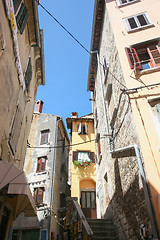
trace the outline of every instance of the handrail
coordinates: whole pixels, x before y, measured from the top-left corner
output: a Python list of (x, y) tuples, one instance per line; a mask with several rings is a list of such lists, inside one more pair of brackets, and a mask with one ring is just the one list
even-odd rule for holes
[(88, 223), (82, 210), (78, 202), (73, 200), (74, 205), (77, 210), (79, 216), (83, 223), (83, 225), (85, 229), (88, 236), (92, 236), (93, 234), (93, 232)]
[[(69, 233), (70, 234), (69, 239), (75, 239), (75, 236), (77, 236), (77, 239), (87, 239), (88, 240), (92, 238), (93, 234), (93, 232), (89, 225), (81, 208), (78, 202), (77, 203), (77, 198), (73, 197), (67, 197), (67, 208), (65, 224), (65, 228)], [(80, 238), (79, 237), (80, 235)]]

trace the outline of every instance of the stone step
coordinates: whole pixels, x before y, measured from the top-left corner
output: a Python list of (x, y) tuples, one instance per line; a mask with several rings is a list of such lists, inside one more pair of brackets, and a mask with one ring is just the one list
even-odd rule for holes
[(88, 222), (90, 226), (95, 227), (105, 228), (103, 227), (108, 228), (112, 228), (110, 229), (114, 228), (114, 224), (112, 223), (99, 223), (93, 222), (95, 223), (90, 222), (92, 223)]
[(94, 237), (93, 235), (92, 240), (118, 240), (118, 238), (116, 237), (107, 237), (105, 236), (101, 237), (97, 236), (99, 237)]
[(112, 220), (113, 219), (87, 219), (88, 222), (93, 232), (93, 236), (92, 239), (95, 240), (118, 240), (116, 229)]
[(104, 232), (96, 231), (98, 232), (93, 231), (94, 238), (95, 237), (105, 237), (103, 236), (108, 237), (117, 237), (117, 233), (115, 232)]

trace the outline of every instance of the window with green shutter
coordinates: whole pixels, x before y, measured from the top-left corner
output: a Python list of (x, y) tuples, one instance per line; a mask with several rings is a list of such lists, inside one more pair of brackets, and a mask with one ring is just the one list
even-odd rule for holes
[(28, 64), (25, 74), (25, 81), (27, 92), (29, 92), (30, 83), (32, 78), (32, 71), (31, 58), (29, 58)]
[(13, 0), (14, 12), (16, 14), (19, 7), (22, 1), (23, 0)]
[(16, 19), (17, 25), (18, 28), (21, 34), (22, 34), (27, 23), (28, 17), (29, 17), (28, 12), (28, 10), (25, 4), (26, 3), (22, 3), (22, 4), (19, 11), (18, 12)]

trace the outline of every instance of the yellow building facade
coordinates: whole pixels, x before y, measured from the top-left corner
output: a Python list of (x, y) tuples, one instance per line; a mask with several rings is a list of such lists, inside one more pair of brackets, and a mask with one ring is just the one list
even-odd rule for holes
[(95, 142), (93, 116), (92, 114), (87, 115), (82, 117), (78, 117), (78, 113), (72, 113), (71, 118), (66, 118), (67, 126), (70, 130), (71, 137), (70, 160), (70, 171), (71, 197), (77, 197), (83, 211), (86, 217), (92, 218), (96, 218), (96, 174), (95, 151)]

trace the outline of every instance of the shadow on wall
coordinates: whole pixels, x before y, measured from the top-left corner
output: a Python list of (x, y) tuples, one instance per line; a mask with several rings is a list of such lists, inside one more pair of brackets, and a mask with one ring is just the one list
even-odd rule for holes
[(106, 211), (103, 217), (106, 218), (111, 218), (113, 219), (118, 231), (119, 235), (119, 239), (128, 240), (138, 240), (142, 239), (140, 236), (140, 228), (141, 224), (144, 224), (145, 226), (147, 238), (144, 239), (150, 239), (149, 236), (151, 236), (151, 228), (145, 200), (143, 186), (141, 189), (139, 186), (140, 180), (141, 182), (140, 177), (138, 173), (135, 174), (134, 178), (130, 184), (128, 190), (124, 192), (122, 188), (120, 171), (119, 168), (119, 159), (116, 158), (115, 161), (114, 165), (115, 179), (115, 192), (112, 198), (113, 199), (108, 200), (108, 206)]

